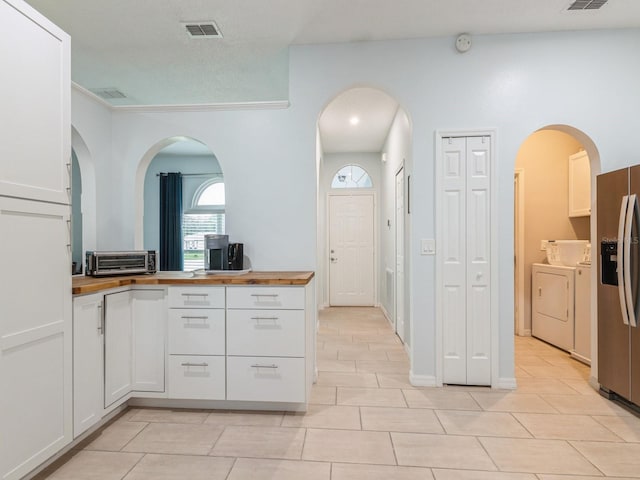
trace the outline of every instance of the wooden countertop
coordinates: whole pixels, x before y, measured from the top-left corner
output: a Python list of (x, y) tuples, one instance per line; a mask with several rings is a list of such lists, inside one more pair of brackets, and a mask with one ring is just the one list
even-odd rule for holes
[(231, 275), (225, 274), (203, 275), (195, 275), (189, 272), (161, 272), (149, 275), (114, 276), (102, 277), (77, 276), (72, 278), (72, 291), (73, 295), (98, 292), (104, 290), (131, 285), (307, 285), (314, 276), (314, 272), (308, 271), (255, 271), (242, 274)]

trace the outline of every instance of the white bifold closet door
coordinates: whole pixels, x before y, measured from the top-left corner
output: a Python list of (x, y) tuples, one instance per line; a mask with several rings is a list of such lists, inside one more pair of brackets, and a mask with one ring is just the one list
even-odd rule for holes
[(490, 137), (454, 137), (442, 139), (441, 198), (439, 213), (442, 217), (441, 274), (443, 342), (443, 382), (447, 384), (491, 385), (490, 352), (491, 345), (490, 324), (490, 176)]

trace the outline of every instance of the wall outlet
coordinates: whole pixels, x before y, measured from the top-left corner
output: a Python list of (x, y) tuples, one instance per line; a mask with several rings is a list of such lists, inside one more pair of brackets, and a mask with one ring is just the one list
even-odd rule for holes
[(547, 243), (548, 245), (548, 240), (541, 240), (540, 250), (542, 251), (546, 251)]

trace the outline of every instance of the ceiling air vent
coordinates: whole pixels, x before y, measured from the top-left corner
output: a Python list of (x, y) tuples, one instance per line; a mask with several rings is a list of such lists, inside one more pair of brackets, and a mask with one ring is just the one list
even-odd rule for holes
[(100, 97), (106, 100), (119, 99), (126, 98), (126, 95), (120, 91), (116, 88), (100, 88), (98, 89), (91, 89), (90, 91), (94, 93)]
[(569, 11), (578, 11), (591, 10), (595, 10), (599, 9), (606, 4), (608, 0), (576, 0), (566, 9)]
[(219, 29), (215, 23), (211, 21), (205, 22), (185, 22), (183, 23), (189, 35), (194, 38), (222, 38), (222, 35)]

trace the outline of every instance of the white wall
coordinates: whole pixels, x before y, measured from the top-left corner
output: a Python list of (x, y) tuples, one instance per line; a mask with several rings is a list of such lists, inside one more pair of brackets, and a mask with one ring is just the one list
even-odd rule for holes
[(98, 137), (97, 146), (87, 142), (97, 153), (98, 206), (100, 243), (109, 248), (132, 248), (135, 242), (135, 181), (137, 164), (149, 148), (164, 138), (182, 134), (199, 139), (215, 153), (226, 175), (228, 232), (243, 239), (256, 268), (317, 269), (316, 226), (316, 127), (319, 113), (336, 94), (352, 86), (364, 84), (379, 87), (400, 101), (412, 122), (412, 195), (411, 234), (408, 252), (411, 269), (412, 374), (427, 381), (435, 378), (435, 257), (419, 255), (420, 238), (435, 238), (434, 185), (434, 131), (439, 130), (497, 128), (497, 186), (499, 226), (499, 312), (499, 367), (496, 376), (507, 381), (513, 377), (513, 173), (517, 149), (531, 132), (550, 124), (569, 124), (585, 132), (597, 144), (604, 172), (640, 161), (634, 140), (640, 101), (640, 58), (635, 47), (640, 44), (640, 29), (630, 30), (484, 36), (475, 36), (473, 48), (465, 55), (455, 52), (453, 37), (397, 41), (292, 47), (290, 54), (290, 109), (276, 110), (152, 113), (119, 111), (113, 114), (113, 148), (109, 156)]
[[(118, 187), (109, 188), (109, 183), (101, 181), (108, 176), (112, 165), (112, 157), (111, 153), (112, 143), (112, 117), (110, 109), (96, 100), (93, 95), (74, 85), (71, 97), (72, 145), (78, 159), (82, 180), (83, 245), (83, 250), (104, 250), (109, 249), (105, 236), (111, 224), (119, 221), (108, 219), (109, 212), (100, 208), (110, 204), (111, 197), (118, 194)], [(98, 180), (108, 188), (99, 192), (97, 186)]]
[[(391, 318), (395, 317), (394, 297), (386, 298), (386, 288), (385, 281), (387, 269), (393, 270), (395, 279), (396, 264), (395, 241), (395, 178), (400, 168), (404, 165), (405, 189), (405, 252), (409, 252), (410, 228), (411, 216), (407, 214), (407, 207), (409, 199), (407, 195), (406, 179), (412, 172), (411, 145), (411, 125), (406, 113), (403, 109), (399, 108), (395, 116), (384, 144), (383, 151), (387, 159), (381, 166), (381, 196), (380, 200), (381, 216), (381, 258), (379, 274), (382, 284), (380, 288), (381, 296), (381, 301)], [(410, 290), (410, 266), (409, 255), (405, 255), (405, 263), (404, 267), (405, 277), (405, 298), (398, 300), (404, 302), (405, 322), (404, 341), (411, 346), (409, 294)], [(391, 224), (390, 228), (386, 227), (388, 219)]]
[[(410, 247), (413, 344), (412, 353), (412, 374), (427, 381), (435, 377), (435, 257), (419, 256), (420, 238), (435, 238), (434, 185), (434, 131), (439, 130), (497, 128), (496, 171), (499, 227), (498, 277), (500, 281), (498, 321), (500, 326), (497, 340), (500, 355), (494, 376), (507, 384), (514, 377), (513, 354), (513, 180), (514, 163), (519, 146), (531, 132), (549, 124), (568, 124), (586, 132), (598, 147), (604, 172), (639, 160), (633, 142), (637, 112), (640, 108), (639, 78), (640, 60), (635, 47), (640, 44), (640, 30), (635, 30), (476, 36), (472, 50), (465, 54), (455, 52), (453, 37), (386, 42), (300, 46), (291, 48), (290, 87), (291, 116), (296, 117), (297, 132), (315, 132), (315, 121), (324, 104), (337, 93), (351, 86), (365, 84), (379, 87), (397, 99), (406, 110), (412, 122), (412, 230)], [(313, 145), (311, 139), (302, 147), (302, 158), (313, 156)]]

